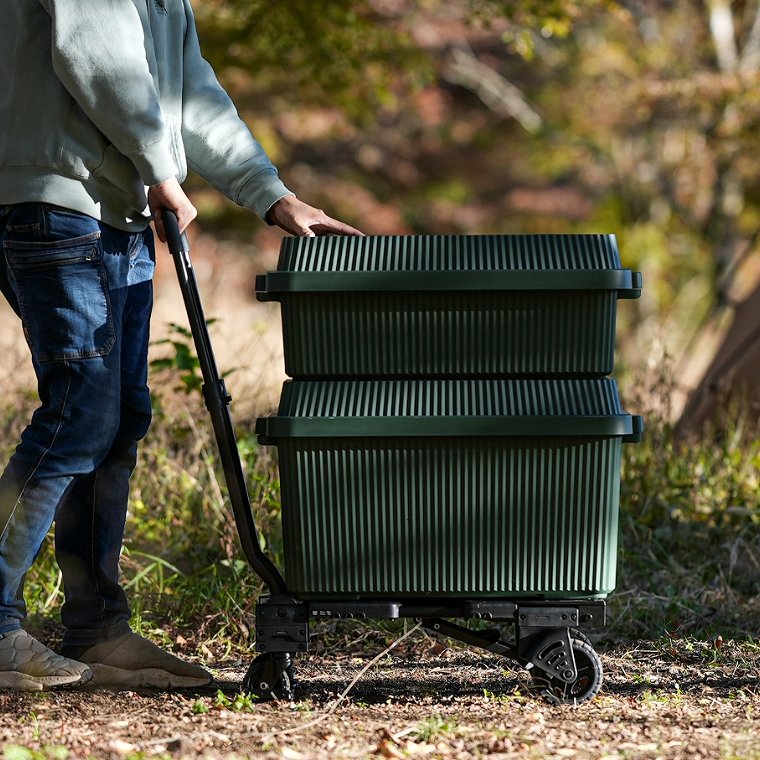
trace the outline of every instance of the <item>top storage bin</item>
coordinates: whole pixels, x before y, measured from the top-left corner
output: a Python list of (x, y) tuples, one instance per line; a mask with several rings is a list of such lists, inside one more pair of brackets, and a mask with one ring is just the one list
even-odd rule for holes
[(613, 370), (617, 300), (640, 296), (641, 275), (622, 268), (614, 235), (553, 235), (435, 236), (394, 236), (289, 238), (283, 241), (277, 271), (256, 278), (258, 299), (281, 301), (286, 374), (294, 378), (535, 377), (603, 377)]

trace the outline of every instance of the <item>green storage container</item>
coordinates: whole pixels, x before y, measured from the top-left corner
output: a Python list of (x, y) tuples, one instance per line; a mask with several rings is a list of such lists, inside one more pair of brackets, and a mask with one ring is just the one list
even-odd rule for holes
[(280, 470), (286, 582), (290, 591), (300, 599), (339, 599), (435, 596), (477, 597), (603, 597), (615, 588), (621, 443), (639, 437), (641, 420), (622, 411), (615, 382), (610, 379), (576, 380), (484, 380), (286, 381), (277, 416), (260, 419), (256, 427), (263, 443), (277, 444)]
[(256, 278), (259, 299), (281, 301), (286, 374), (293, 378), (531, 377), (604, 377), (613, 370), (617, 299), (639, 297), (641, 285), (639, 274), (622, 268), (614, 235), (564, 235), (436, 236), (402, 236), (289, 238), (283, 241), (277, 271)]

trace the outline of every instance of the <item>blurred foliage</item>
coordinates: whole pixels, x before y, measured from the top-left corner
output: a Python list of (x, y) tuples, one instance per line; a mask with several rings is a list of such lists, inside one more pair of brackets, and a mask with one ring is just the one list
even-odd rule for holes
[[(644, 271), (644, 297), (621, 318), (622, 336), (633, 358), (659, 342), (677, 355), (709, 315), (737, 297), (737, 276), (756, 251), (760, 221), (760, 182), (755, 167), (760, 148), (760, 1), (735, 1), (569, 0), (338, 0), (324, 5), (303, 1), (273, 5), (255, 0), (208, 0), (197, 4), (198, 24), (205, 50), (251, 126), (276, 161), (285, 180), (302, 198), (370, 233), (616, 232), (626, 265)], [(251, 236), (250, 219), (196, 184), (198, 204), (209, 230)]]
[(195, 9), (205, 54), (225, 80), (233, 95), (256, 101), (264, 97), (301, 106), (340, 108), (353, 118), (364, 121), (378, 108), (393, 105), (395, 86), (410, 87), (430, 73), (429, 61), (412, 41), (408, 30), (389, 22), (368, 0), (332, 0), (328, 3), (315, 3), (308, 0), (274, 3), (263, 0), (206, 0)]
[[(153, 382), (160, 386), (161, 382), (161, 373), (170, 370), (178, 376), (178, 384), (173, 389), (187, 394), (194, 393), (202, 393), (203, 379), (200, 367), (200, 362), (195, 352), (191, 330), (175, 323), (168, 324), (169, 336), (152, 342), (152, 346), (170, 346), (171, 350), (151, 359), (149, 367)], [(153, 402), (154, 406), (161, 404), (161, 394), (154, 395)], [(211, 325), (217, 320), (211, 319), (206, 321), (207, 326)]]
[(528, 59), (533, 59), (536, 51), (536, 36), (545, 39), (556, 37), (563, 38), (570, 34), (574, 21), (580, 17), (582, 13), (599, 4), (599, 0), (582, 0), (578, 3), (567, 0), (523, 0), (519, 3), (508, 0), (470, 0), (470, 9), (473, 20), (488, 24), (492, 23), (495, 19), (507, 19), (510, 23), (509, 28), (503, 32), (502, 38), (512, 51)]

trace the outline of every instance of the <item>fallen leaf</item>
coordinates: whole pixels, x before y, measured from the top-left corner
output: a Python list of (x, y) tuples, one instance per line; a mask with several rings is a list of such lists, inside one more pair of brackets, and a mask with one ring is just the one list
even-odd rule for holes
[(138, 748), (132, 744), (119, 739), (116, 739), (109, 742), (109, 749), (113, 752), (119, 755), (126, 756), (134, 753), (138, 751)]
[(426, 743), (421, 743), (419, 744), (410, 740), (404, 746), (405, 753), (408, 755), (422, 755), (431, 754), (438, 751), (437, 747), (434, 745)]
[(397, 748), (392, 741), (385, 739), (379, 743), (377, 752), (385, 757), (394, 758), (401, 760), (406, 756)]
[(286, 746), (281, 749), (281, 756), (287, 760), (303, 760), (306, 756), (299, 752), (291, 748)]

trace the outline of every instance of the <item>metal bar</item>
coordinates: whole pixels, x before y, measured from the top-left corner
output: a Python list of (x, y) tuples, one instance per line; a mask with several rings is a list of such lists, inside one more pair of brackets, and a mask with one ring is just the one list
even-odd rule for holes
[(204, 396), (211, 419), (224, 472), (238, 534), (244, 553), (253, 569), (275, 595), (287, 593), (284, 578), (275, 565), (261, 549), (258, 540), (258, 533), (254, 518), (229, 410), (230, 397), (218, 372), (190, 257), (189, 246), (186, 236), (180, 233), (176, 216), (171, 211), (163, 210), (163, 218), (168, 246), (173, 258), (204, 382)]
[(422, 626), (432, 632), (441, 634), (472, 646), (478, 647), (497, 654), (512, 657), (517, 656), (514, 648), (503, 643), (500, 638), (500, 632), (496, 629), (490, 629), (483, 631), (474, 631), (446, 620), (440, 619), (422, 619)]

